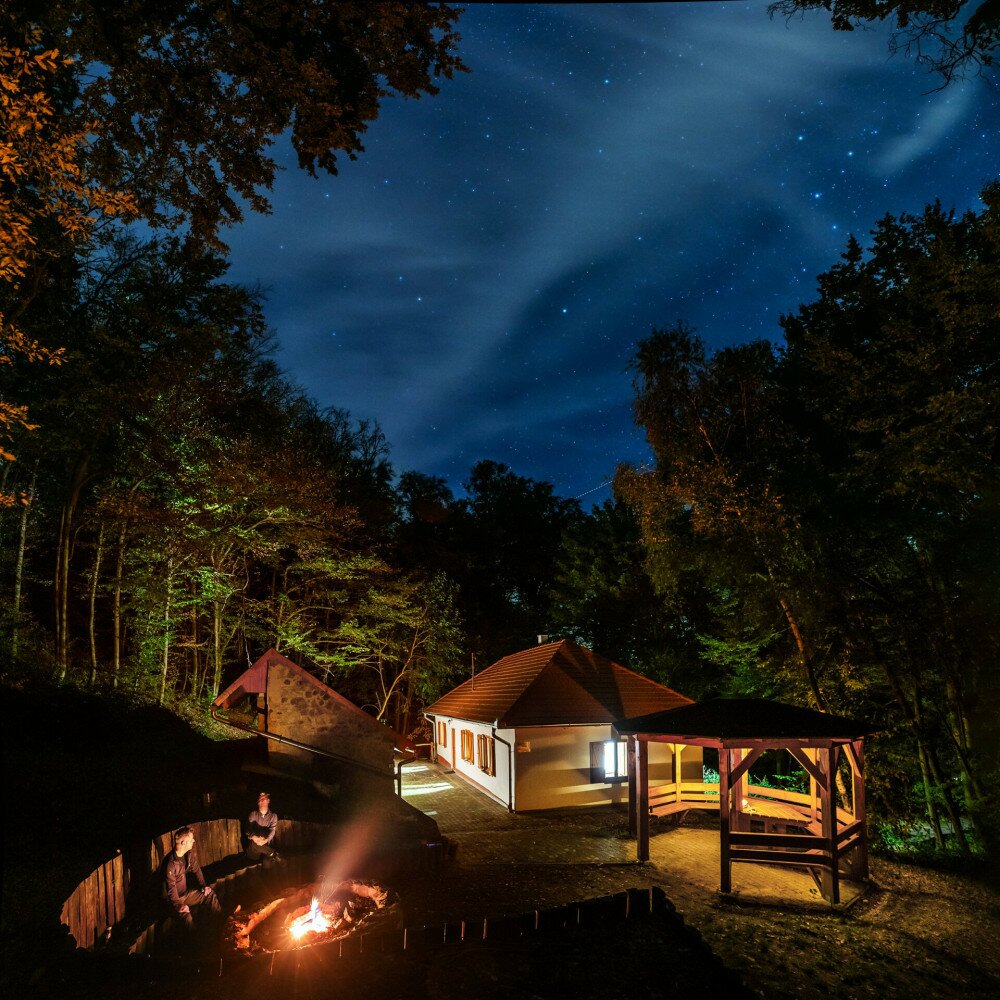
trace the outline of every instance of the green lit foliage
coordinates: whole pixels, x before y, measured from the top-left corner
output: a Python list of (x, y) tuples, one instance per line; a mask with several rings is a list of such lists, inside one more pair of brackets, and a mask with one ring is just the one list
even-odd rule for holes
[(364, 594), (357, 606), (340, 624), (334, 636), (329, 661), (335, 672), (351, 681), (376, 716), (388, 722), (397, 731), (406, 731), (414, 722), (418, 706), (426, 705), (454, 684), (456, 666), (461, 663), (462, 641), (454, 585), (440, 573), (428, 579), (384, 572)]

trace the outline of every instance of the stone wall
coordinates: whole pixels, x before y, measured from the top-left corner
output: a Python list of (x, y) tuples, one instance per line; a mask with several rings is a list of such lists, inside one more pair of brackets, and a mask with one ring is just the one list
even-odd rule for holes
[[(389, 780), (392, 775), (394, 735), (373, 718), (344, 703), (329, 690), (284, 663), (272, 662), (268, 669), (267, 692), (267, 726), (269, 731), (364, 763), (383, 771)], [(324, 772), (323, 758), (274, 742), (269, 742), (269, 753), (277, 765), (290, 765), (296, 771), (309, 770), (319, 773)]]

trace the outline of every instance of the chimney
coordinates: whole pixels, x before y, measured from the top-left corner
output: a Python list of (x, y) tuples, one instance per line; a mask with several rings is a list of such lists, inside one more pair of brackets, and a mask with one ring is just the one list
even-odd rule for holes
[(537, 643), (540, 645), (545, 644), (549, 642), (549, 634), (537, 634)]

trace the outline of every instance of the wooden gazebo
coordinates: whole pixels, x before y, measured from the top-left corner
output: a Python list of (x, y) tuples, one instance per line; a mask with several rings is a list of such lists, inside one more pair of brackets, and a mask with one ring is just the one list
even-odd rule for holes
[[(616, 723), (617, 733), (628, 738), (630, 831), (637, 841), (637, 859), (649, 860), (649, 816), (667, 815), (697, 808), (720, 810), (720, 891), (730, 893), (732, 862), (750, 862), (803, 866), (814, 872), (824, 897), (832, 904), (840, 903), (840, 877), (868, 878), (864, 785), (864, 737), (874, 731), (871, 726), (843, 717), (760, 699), (717, 699)], [(750, 784), (749, 771), (766, 750), (784, 749), (800, 764), (810, 779), (808, 794)], [(713, 747), (719, 751), (719, 785), (682, 781), (680, 762), (685, 746)], [(648, 742), (667, 743), (673, 745), (674, 777), (672, 784), (649, 787)], [(842, 754), (849, 767), (849, 776), (841, 773), (839, 806), (837, 802), (838, 770)]]

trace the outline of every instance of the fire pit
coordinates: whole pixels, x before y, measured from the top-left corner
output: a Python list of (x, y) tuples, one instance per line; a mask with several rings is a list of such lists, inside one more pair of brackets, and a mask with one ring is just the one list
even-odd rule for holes
[(354, 880), (345, 880), (334, 886), (314, 884), (293, 888), (255, 910), (245, 913), (239, 907), (230, 920), (230, 939), (235, 950), (246, 955), (296, 949), (345, 938), (363, 929), (366, 933), (376, 929), (385, 929), (400, 923), (398, 900), (394, 893), (378, 885)]

